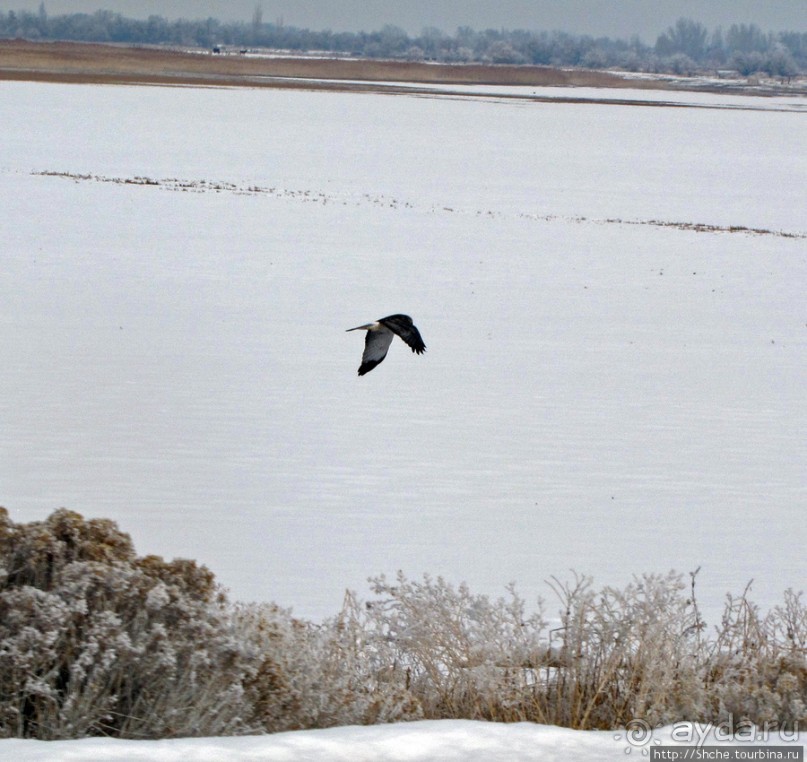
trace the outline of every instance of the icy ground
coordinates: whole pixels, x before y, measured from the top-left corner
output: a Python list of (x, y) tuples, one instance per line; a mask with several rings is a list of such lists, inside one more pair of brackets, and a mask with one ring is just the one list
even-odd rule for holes
[[(496, 596), (512, 580), (528, 601), (551, 596), (543, 580), (578, 570), (602, 584), (625, 585), (633, 574), (701, 569), (698, 591), (707, 621), (716, 622), (725, 592), (739, 593), (753, 578), (751, 597), (765, 609), (780, 602), (783, 588), (803, 585), (807, 483), (807, 317), (803, 290), (807, 277), (807, 114), (800, 101), (683, 93), (679, 107), (513, 100), (481, 89), (478, 98), (266, 90), (54, 85), (4, 82), (0, 87), (0, 204), (4, 215), (0, 288), (0, 500), (15, 521), (39, 520), (59, 506), (113, 519), (134, 538), (138, 552), (194, 558), (210, 567), (238, 600), (272, 600), (306, 618), (336, 614), (346, 587), (364, 595), (368, 575), (427, 572)], [(396, 341), (382, 366), (358, 379), (361, 337), (344, 329), (397, 311), (413, 315), (429, 349), (418, 358)]]

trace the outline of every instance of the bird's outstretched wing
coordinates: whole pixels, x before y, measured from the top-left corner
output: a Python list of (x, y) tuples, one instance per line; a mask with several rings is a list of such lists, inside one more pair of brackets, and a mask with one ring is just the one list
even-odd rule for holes
[(425, 351), (426, 346), (418, 330), (414, 325), (412, 319), (408, 315), (396, 314), (380, 319), (378, 322), (397, 335), (406, 342), (413, 352), (420, 354)]
[(380, 329), (367, 331), (365, 341), (365, 346), (362, 358), (362, 362), (357, 374), (361, 376), (367, 373), (383, 361), (386, 356), (394, 335), (393, 332), (384, 326)]

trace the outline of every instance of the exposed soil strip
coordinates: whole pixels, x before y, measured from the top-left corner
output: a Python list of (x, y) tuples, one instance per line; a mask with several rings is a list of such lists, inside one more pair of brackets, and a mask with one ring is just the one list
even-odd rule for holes
[[(157, 179), (141, 176), (125, 178), (57, 171), (33, 171), (31, 175), (67, 179), (77, 182), (91, 182), (154, 187), (169, 191), (199, 193), (230, 193), (240, 195), (265, 195), (323, 204), (370, 204), (394, 208), (417, 209), (417, 204), (381, 195), (364, 194), (359, 197), (349, 197), (309, 190), (295, 190), (251, 184), (245, 185), (225, 181), (185, 180), (174, 178)], [(566, 216), (523, 213), (515, 214), (520, 218), (545, 222), (560, 221), (578, 223), (644, 226), (675, 229), (701, 233), (741, 234), (756, 236), (771, 236), (794, 239), (807, 239), (807, 233), (746, 227), (738, 225), (715, 225), (706, 223), (657, 220), (636, 220), (616, 218), (591, 218), (583, 216)], [(462, 210), (451, 207), (433, 205), (428, 207), (428, 211), (434, 213), (459, 213), (477, 216), (502, 217), (502, 212), (475, 210)]]

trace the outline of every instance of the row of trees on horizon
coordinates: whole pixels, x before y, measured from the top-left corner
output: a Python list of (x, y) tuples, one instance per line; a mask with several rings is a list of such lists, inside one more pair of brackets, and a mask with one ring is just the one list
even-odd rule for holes
[(389, 24), (376, 32), (351, 32), (315, 31), (285, 25), (281, 20), (268, 24), (257, 6), (250, 22), (222, 22), (214, 18), (170, 21), (154, 14), (145, 20), (129, 18), (111, 11), (49, 15), (43, 2), (36, 13), (24, 11), (0, 11), (0, 37), (11, 38), (203, 47), (270, 48), (305, 53), (319, 52), (360, 57), (455, 63), (483, 63), (573, 66), (596, 69), (617, 68), (634, 71), (692, 74), (705, 70), (732, 69), (745, 76), (760, 72), (786, 79), (807, 71), (807, 31), (764, 32), (756, 24), (735, 24), (728, 28), (711, 30), (695, 20), (682, 18), (658, 36), (653, 45), (645, 44), (637, 35), (628, 40), (542, 31), (460, 28), (452, 35), (435, 28), (425, 28), (418, 36), (409, 36), (403, 29)]

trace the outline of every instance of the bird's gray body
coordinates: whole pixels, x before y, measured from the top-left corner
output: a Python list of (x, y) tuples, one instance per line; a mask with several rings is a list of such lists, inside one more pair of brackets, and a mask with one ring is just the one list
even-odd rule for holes
[(386, 356), (394, 336), (398, 335), (416, 354), (421, 354), (425, 351), (426, 347), (418, 330), (409, 316), (400, 314), (395, 314), (378, 320), (372, 323), (349, 329), (347, 331), (360, 330), (366, 330), (365, 347), (358, 375), (364, 375), (381, 363)]

